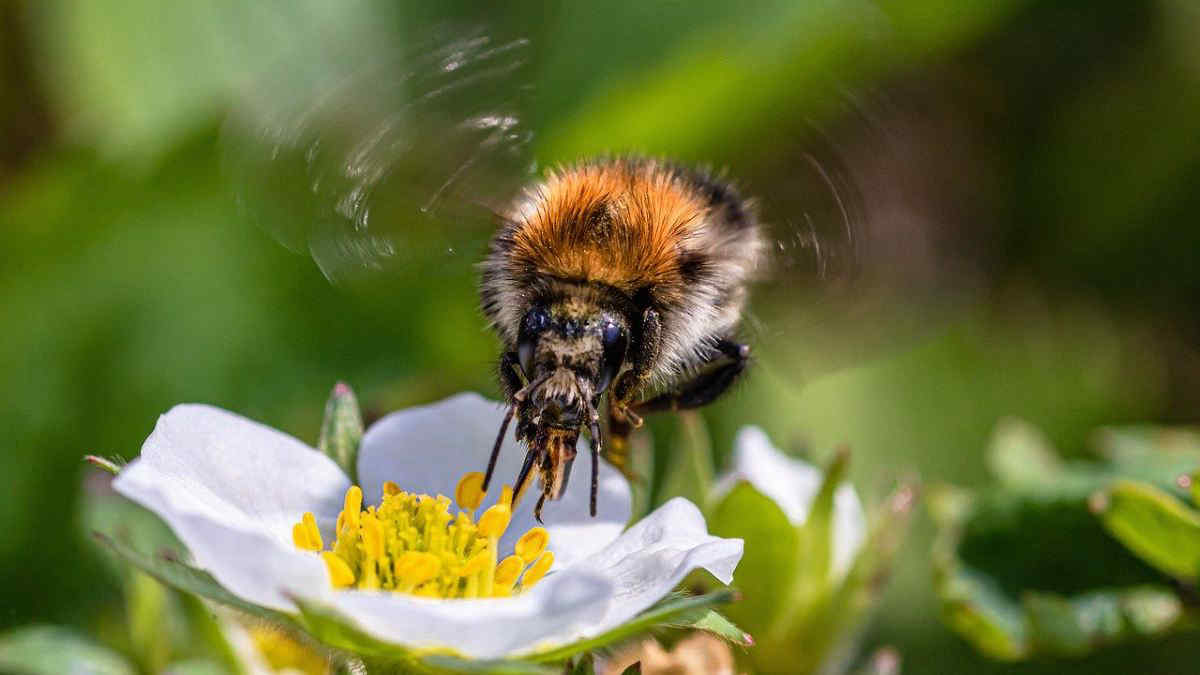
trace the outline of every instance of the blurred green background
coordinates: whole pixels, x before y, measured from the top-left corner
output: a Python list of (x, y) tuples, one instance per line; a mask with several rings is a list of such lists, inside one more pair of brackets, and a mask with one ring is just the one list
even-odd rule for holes
[[(477, 309), (473, 274), (412, 275), (424, 280), (334, 288), (308, 258), (290, 253), (242, 217), (230, 195), (219, 128), (236, 96), (289, 45), (304, 44), (306, 58), (320, 60), (326, 47), (350, 41), (403, 42), (442, 18), (464, 18), (531, 38), (537, 52), (537, 155), (544, 163), (628, 148), (722, 165), (764, 203), (795, 196), (790, 169), (817, 142), (832, 148), (870, 218), (862, 230), (862, 276), (853, 286), (809, 294), (767, 288), (756, 298), (755, 316), (771, 317), (757, 370), (738, 391), (706, 412), (719, 456), (727, 452), (737, 426), (757, 422), (788, 448), (810, 447), (818, 458), (839, 442), (853, 447), (852, 476), (869, 501), (903, 474), (970, 485), (984, 480), (981, 452), (998, 419), (1018, 415), (1042, 427), (1062, 449), (1081, 449), (1095, 426), (1137, 421), (1195, 423), (1200, 405), (1200, 113), (1200, 7), (1190, 0), (1099, 2), (1092, 0), (859, 0), (594, 4), (524, 4), (490, 12), (468, 8), (422, 9), (368, 2), (157, 3), (150, 0), (7, 0), (0, 4), (0, 235), (0, 440), (0, 629), (37, 621), (94, 629), (121, 596), (79, 523), (85, 453), (132, 457), (162, 411), (181, 401), (207, 401), (314, 440), (328, 389), (337, 378), (352, 383), (369, 409), (381, 411), (471, 389), (497, 395), (492, 375), (497, 348)], [(1079, 662), (1009, 665), (986, 662), (940, 624), (929, 585), (929, 524), (917, 526), (868, 644), (894, 644), (914, 673), (1184, 672), (1198, 663), (1200, 648), (1186, 639), (1108, 650)]]

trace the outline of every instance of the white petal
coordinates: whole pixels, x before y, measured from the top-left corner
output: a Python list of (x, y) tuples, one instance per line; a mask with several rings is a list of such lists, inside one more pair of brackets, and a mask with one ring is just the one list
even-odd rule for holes
[(666, 596), (694, 569), (704, 568), (723, 583), (729, 583), (743, 552), (743, 541), (739, 539), (725, 539), (709, 535), (702, 515), (695, 505), (683, 498), (676, 498), (669, 501), (630, 528), (608, 547), (570, 570), (583, 570), (607, 577), (615, 583), (615, 597), (602, 618), (586, 627), (581, 636), (594, 636), (624, 623)]
[[(484, 471), (503, 417), (502, 405), (472, 393), (463, 393), (430, 405), (401, 410), (382, 418), (367, 431), (360, 448), (358, 468), (366, 504), (380, 501), (383, 481), (395, 481), (403, 490), (452, 496), (461, 476), (470, 471)], [(596, 518), (589, 516), (590, 470), (585, 438), (580, 440), (580, 449), (566, 493), (561, 500), (547, 503), (542, 514), (556, 558), (554, 569), (562, 569), (604, 547), (619, 535), (631, 516), (632, 498), (628, 482), (608, 464), (602, 461), (599, 474), (598, 511)], [(513, 423), (502, 447), (485, 507), (495, 502), (502, 485), (514, 483), (526, 451), (515, 440)], [(519, 504), (509, 528), (501, 543), (501, 552), (509, 552), (517, 537), (536, 524), (532, 512), (537, 494), (534, 485)]]
[(198, 566), (211, 572), (225, 588), (252, 602), (277, 609), (292, 609), (284, 594), (328, 582), (322, 563), (314, 556), (295, 550), (290, 529), (304, 511), (313, 511), (327, 538), (331, 533), (349, 481), (332, 460), (288, 435), (212, 406), (178, 405), (160, 418), (139, 457), (122, 470), (113, 483), (115, 490), (151, 509), (163, 518), (188, 548)]
[[(733, 470), (717, 482), (718, 493), (726, 491), (740, 480), (747, 480), (758, 490), (775, 501), (794, 525), (801, 525), (806, 521), (811, 504), (820, 488), (822, 472), (805, 461), (790, 457), (775, 448), (764, 431), (753, 425), (741, 429), (736, 436)], [(834, 534), (832, 567), (835, 575), (840, 577), (846, 572), (864, 541), (866, 534), (866, 517), (861, 503), (852, 485), (842, 484), (836, 491), (834, 497)]]
[(566, 632), (576, 633), (603, 614), (613, 597), (613, 582), (589, 572), (566, 571), (552, 574), (528, 592), (510, 598), (467, 600), (437, 600), (384, 592), (350, 591), (326, 593), (320, 600), (334, 607), (369, 634), (382, 640), (420, 649), (449, 648), (472, 658), (495, 658), (556, 645), (550, 636)]

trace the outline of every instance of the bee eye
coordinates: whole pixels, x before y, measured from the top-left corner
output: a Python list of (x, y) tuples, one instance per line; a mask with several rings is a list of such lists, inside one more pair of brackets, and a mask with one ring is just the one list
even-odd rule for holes
[(601, 335), (603, 350), (603, 360), (600, 379), (598, 386), (598, 393), (604, 392), (615, 377), (624, 362), (628, 339), (626, 332), (621, 326), (609, 320), (602, 328)]
[(527, 377), (532, 377), (532, 362), (537, 339), (550, 325), (550, 317), (546, 309), (540, 306), (534, 306), (526, 315), (522, 321), (518, 337), (518, 356), (521, 367)]

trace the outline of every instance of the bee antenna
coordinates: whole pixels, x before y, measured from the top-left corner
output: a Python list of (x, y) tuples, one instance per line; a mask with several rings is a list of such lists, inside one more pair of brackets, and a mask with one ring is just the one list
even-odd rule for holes
[(482, 487), (485, 493), (493, 475), (499, 452), (502, 446), (509, 425), (518, 405), (523, 402), (529, 391), (543, 383), (550, 377), (548, 373), (528, 383), (513, 395), (513, 403), (506, 412), (490, 456)]
[(598, 471), (599, 456), (602, 443), (599, 426), (599, 416), (591, 402), (580, 392), (582, 400), (586, 406), (589, 417), (590, 451), (592, 463), (590, 494), (590, 516), (595, 517), (597, 513)]
[(516, 409), (516, 405), (510, 405), (507, 410), (504, 417), (492, 451), (490, 456), (482, 486), (483, 491), (486, 492), (491, 479), (493, 475), (498, 456), (509, 425), (514, 415)]

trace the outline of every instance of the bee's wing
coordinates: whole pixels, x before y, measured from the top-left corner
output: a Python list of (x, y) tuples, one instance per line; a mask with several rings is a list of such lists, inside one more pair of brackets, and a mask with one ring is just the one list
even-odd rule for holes
[(804, 126), (746, 180), (749, 187), (761, 195), (758, 208), (768, 250), (758, 283), (754, 285), (742, 330), (760, 357), (807, 379), (887, 352), (899, 328), (915, 336), (935, 324), (931, 316), (913, 326), (883, 328), (883, 322), (896, 320), (888, 314), (898, 301), (909, 302), (938, 291), (939, 286), (955, 286), (947, 279), (952, 267), (944, 254), (931, 252), (930, 233), (938, 231), (938, 216), (895, 185), (915, 165), (889, 125), (878, 120), (894, 114), (887, 101), (859, 98), (838, 119), (839, 129)]
[(222, 131), (227, 167), (237, 198), (249, 217), (291, 249), (310, 254), (327, 277), (336, 283), (378, 273), (401, 274), (467, 268), (483, 249), (493, 226), (493, 216), (531, 174), (531, 132), (525, 124), (525, 107), (530, 97), (529, 46), (524, 39), (501, 40), (482, 32), (442, 28), (416, 44), (345, 65), (325, 64), (316, 76), (301, 54), (244, 93)]

